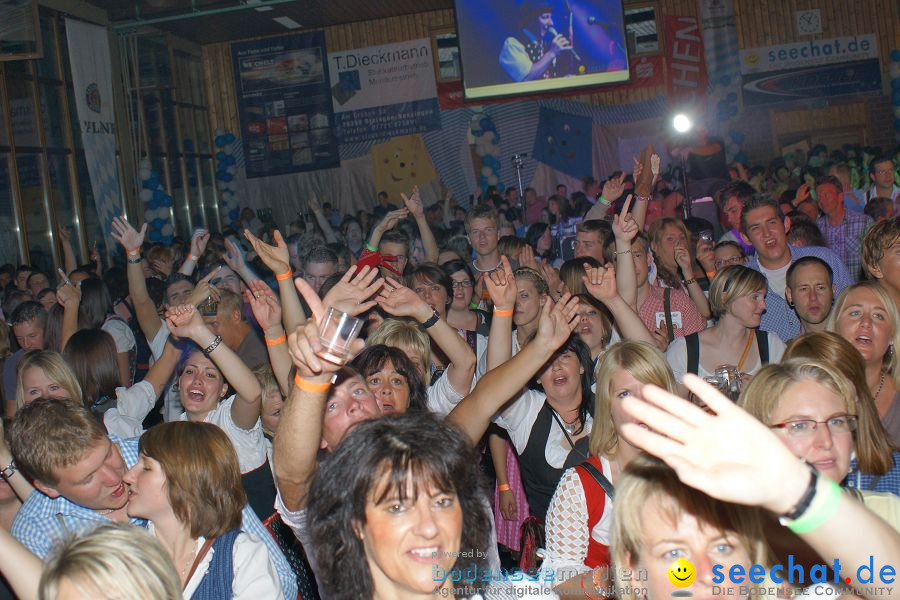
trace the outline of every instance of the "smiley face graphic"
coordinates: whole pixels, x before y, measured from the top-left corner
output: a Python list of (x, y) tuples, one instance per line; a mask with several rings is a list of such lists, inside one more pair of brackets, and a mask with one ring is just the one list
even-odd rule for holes
[(679, 559), (672, 564), (668, 570), (668, 578), (673, 585), (680, 588), (684, 588), (690, 586), (694, 581), (696, 577), (696, 570), (693, 564), (685, 559)]

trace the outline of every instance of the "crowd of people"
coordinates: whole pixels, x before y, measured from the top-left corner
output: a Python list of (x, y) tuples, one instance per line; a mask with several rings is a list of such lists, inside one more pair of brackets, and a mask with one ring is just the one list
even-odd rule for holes
[[(464, 205), (451, 196), (425, 207), (417, 188), (395, 199), (379, 193), (372, 210), (346, 216), (312, 197), (309, 211), (282, 231), (247, 208), (232, 228), (163, 246), (145, 240), (146, 227), (115, 219), (110, 262), (95, 252), (80, 266), (67, 231), (60, 238), (66, 267), (54, 275), (26, 265), (0, 267), (3, 427), (0, 451), (0, 598), (386, 599), (443, 598), (620, 598), (655, 600), (686, 593), (671, 575), (677, 561), (691, 564), (690, 592), (699, 597), (890, 597), (894, 579), (857, 580), (858, 565), (900, 565), (900, 155), (849, 147), (830, 153), (819, 147), (757, 169), (735, 164), (722, 179), (704, 178), (719, 213), (712, 220), (689, 215), (689, 200), (655, 155), (571, 194), (564, 184), (543, 198), (533, 188), (492, 190)], [(735, 579), (760, 568), (764, 578)]]

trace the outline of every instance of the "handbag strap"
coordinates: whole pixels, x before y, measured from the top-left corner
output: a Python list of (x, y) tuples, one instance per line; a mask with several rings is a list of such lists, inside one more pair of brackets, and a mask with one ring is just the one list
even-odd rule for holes
[(672, 322), (671, 301), (671, 288), (666, 287), (664, 290), (664, 309), (668, 342), (671, 343), (674, 339), (674, 330)]
[(192, 577), (202, 560), (208, 552), (216, 540), (218, 538), (208, 538), (204, 543), (197, 555), (185, 580), (185, 587)]
[(587, 471), (592, 477), (603, 489), (609, 499), (614, 500), (615, 493), (613, 484), (611, 482), (604, 474), (591, 463), (588, 460), (579, 465)]
[(559, 426), (562, 431), (572, 450), (576, 452), (586, 459), (588, 458), (585, 454), (576, 448), (575, 444), (566, 429), (564, 424), (555, 409), (548, 407), (554, 419)]

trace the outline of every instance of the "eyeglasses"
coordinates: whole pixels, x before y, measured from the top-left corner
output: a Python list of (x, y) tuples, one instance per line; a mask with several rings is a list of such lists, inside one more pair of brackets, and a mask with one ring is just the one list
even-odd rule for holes
[(474, 285), (472, 281), (466, 280), (461, 281), (452, 281), (451, 285), (452, 289), (470, 288)]
[(414, 292), (418, 295), (422, 295), (428, 292), (435, 294), (439, 292), (444, 289), (442, 285), (434, 285), (418, 287), (414, 288)]
[(816, 431), (819, 424), (825, 424), (832, 435), (843, 435), (848, 434), (856, 430), (857, 426), (857, 416), (853, 415), (837, 415), (825, 421), (805, 420), (795, 420), (768, 426), (773, 429), (784, 429), (790, 437), (803, 438), (812, 436)]
[(737, 256), (731, 258), (723, 259), (718, 259), (714, 261), (714, 265), (717, 269), (717, 270), (726, 266), (737, 265), (742, 265), (745, 261), (745, 257)]

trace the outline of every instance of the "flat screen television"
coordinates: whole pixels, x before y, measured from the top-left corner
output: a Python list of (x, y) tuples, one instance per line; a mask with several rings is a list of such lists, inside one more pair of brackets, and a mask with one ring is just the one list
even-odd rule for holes
[(620, 0), (455, 0), (465, 99), (476, 99), (567, 90), (605, 84), (627, 82), (629, 78), (623, 6)]

